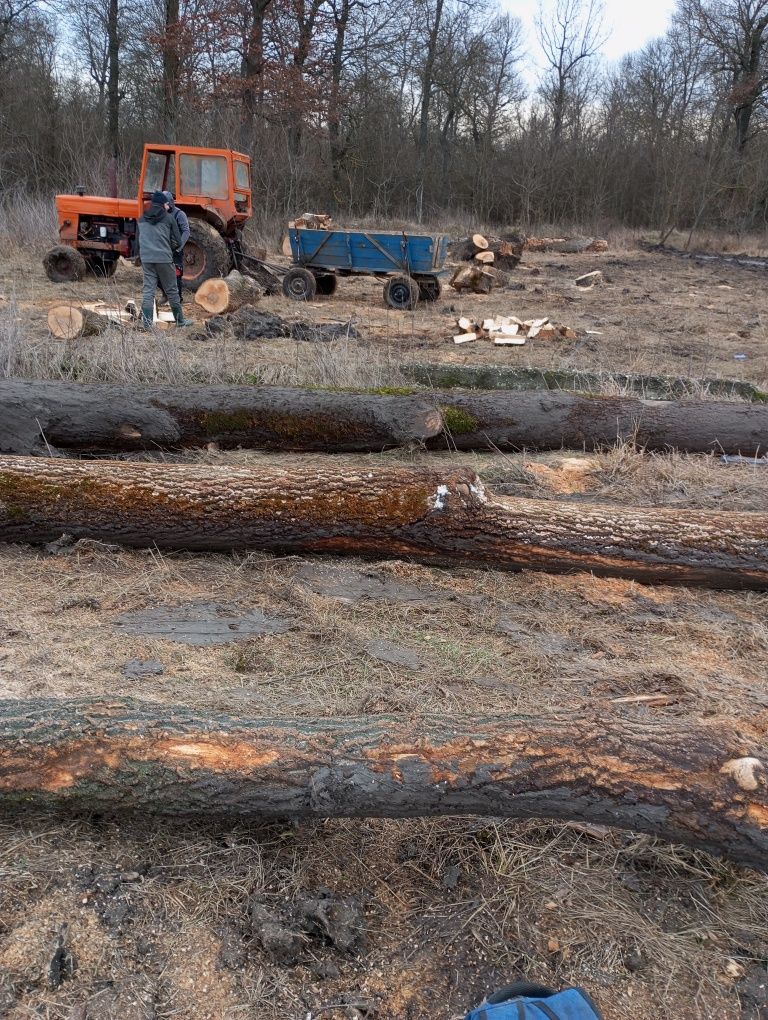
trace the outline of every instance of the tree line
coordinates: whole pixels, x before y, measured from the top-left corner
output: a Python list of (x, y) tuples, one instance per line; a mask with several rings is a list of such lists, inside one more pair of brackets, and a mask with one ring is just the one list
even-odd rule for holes
[(525, 48), (520, 21), (490, 0), (134, 0), (0, 0), (0, 195), (70, 189), (79, 183), (103, 193), (110, 161), (116, 160), (121, 194), (133, 194), (144, 141), (233, 147), (253, 157), (255, 204), (264, 220), (316, 209), (346, 215), (425, 221), (466, 216), (477, 222), (529, 227), (540, 223), (623, 224), (668, 231), (712, 225), (744, 230), (763, 227), (767, 213), (768, 0), (678, 0), (666, 34), (610, 67), (600, 58), (605, 36), (600, 0), (548, 0), (535, 22), (539, 45), (535, 55)]

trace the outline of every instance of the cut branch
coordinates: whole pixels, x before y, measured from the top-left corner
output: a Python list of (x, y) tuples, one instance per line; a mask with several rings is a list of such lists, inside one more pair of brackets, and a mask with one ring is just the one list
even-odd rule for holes
[(270, 472), (229, 465), (225, 467), (0, 457), (0, 535), (7, 541), (46, 542), (65, 534), (142, 546), (196, 550), (250, 547), (284, 551), (414, 558), (438, 564), (488, 565), (500, 569), (582, 570), (652, 582), (689, 583), (728, 588), (768, 588), (768, 514), (694, 511), (487, 497), (477, 476), (468, 469), (378, 468), (344, 472), (305, 466)]
[(4, 380), (0, 382), (0, 452), (26, 455), (46, 452), (49, 447), (92, 453), (161, 448), (172, 449), (199, 447), (214, 441), (223, 448), (238, 447), (334, 452), (379, 450), (424, 440), (437, 435), (442, 427), (441, 415), (431, 399), (423, 396), (387, 396), (250, 386), (136, 387)]
[(720, 718), (703, 723), (640, 712), (631, 719), (612, 713), (608, 706), (589, 713), (446, 718), (437, 716), (408, 720), (395, 716), (311, 720), (208, 718), (185, 706), (142, 705), (124, 699), (0, 701), (0, 806), (96, 812), (135, 811), (199, 817), (412, 817), (471, 814), (510, 817), (543, 817), (603, 823), (697, 846), (764, 870), (768, 861), (768, 804), (764, 767), (768, 754), (763, 728)]

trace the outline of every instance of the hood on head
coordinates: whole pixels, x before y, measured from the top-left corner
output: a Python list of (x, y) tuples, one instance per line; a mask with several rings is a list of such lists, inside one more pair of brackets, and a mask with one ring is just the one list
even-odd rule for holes
[(152, 224), (157, 224), (163, 219), (166, 214), (166, 211), (163, 205), (158, 205), (153, 203), (145, 213), (144, 218), (146, 221)]
[(163, 194), (165, 201), (169, 204), (172, 209), (175, 204), (173, 195), (171, 191), (164, 191)]

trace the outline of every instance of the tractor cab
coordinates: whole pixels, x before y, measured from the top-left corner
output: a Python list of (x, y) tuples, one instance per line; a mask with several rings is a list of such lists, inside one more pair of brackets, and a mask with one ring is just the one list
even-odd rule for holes
[(194, 291), (205, 279), (226, 274), (242, 257), (242, 228), (252, 214), (251, 163), (248, 156), (231, 150), (148, 144), (144, 148), (137, 200), (84, 195), (80, 192), (56, 197), (59, 227), (59, 244), (43, 259), (47, 275), (53, 282), (70, 282), (82, 278), (86, 272), (111, 277), (121, 255), (130, 259), (136, 252), (137, 223), (154, 191), (172, 191), (177, 206), (189, 216), (190, 236), (184, 250), (184, 287)]
[(139, 203), (143, 206), (155, 191), (171, 191), (175, 196), (175, 203), (189, 215), (202, 218), (213, 224), (224, 237), (231, 236), (250, 218), (252, 211), (252, 199), (249, 157), (234, 151), (172, 146), (146, 146), (144, 150), (138, 197)]

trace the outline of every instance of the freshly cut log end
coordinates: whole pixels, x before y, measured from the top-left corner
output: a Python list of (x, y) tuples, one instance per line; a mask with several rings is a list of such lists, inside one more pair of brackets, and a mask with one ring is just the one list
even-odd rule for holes
[(540, 716), (424, 716), (414, 720), (392, 715), (317, 719), (264, 719), (202, 716), (189, 706), (146, 704), (112, 697), (108, 699), (0, 701), (0, 809), (148, 813), (201, 818), (412, 817), (469, 815), (589, 821), (656, 835), (673, 842), (689, 844), (763, 870), (768, 867), (768, 785), (764, 779), (768, 750), (764, 737), (729, 719), (717, 718), (703, 722), (662, 714), (623, 715), (606, 705), (579, 713), (554, 712)]
[(47, 322), (51, 334), (58, 339), (68, 340), (100, 334), (106, 330), (110, 323), (110, 319), (87, 308), (64, 304), (54, 306), (48, 311)]
[[(655, 583), (697, 584), (711, 587), (768, 589), (768, 514), (680, 510), (488, 497), (474, 471), (450, 468), (386, 468), (359, 472), (300, 467), (271, 472), (247, 468), (13, 457), (0, 457), (0, 533), (5, 541), (49, 542), (63, 533), (129, 545), (196, 550), (258, 548), (282, 551), (416, 559), (441, 565), (458, 563), (512, 570), (585, 571)], [(454, 403), (442, 408), (444, 427), (456, 446), (479, 422)]]
[(237, 270), (232, 270), (226, 278), (212, 278), (202, 283), (195, 294), (195, 302), (212, 315), (235, 311), (243, 305), (256, 303), (262, 294), (261, 289), (253, 278), (243, 275)]
[(494, 253), (491, 251), (483, 251), (479, 252), (475, 255), (475, 259), (479, 262), (485, 264), (490, 264), (494, 263), (495, 257)]
[(472, 237), (472, 242), (476, 249), (480, 251), (487, 250), (489, 246), (488, 240), (482, 235), (478, 234), (474, 234)]

